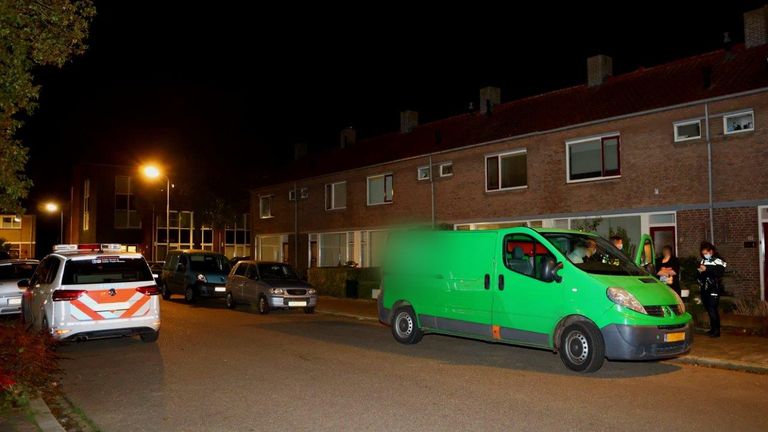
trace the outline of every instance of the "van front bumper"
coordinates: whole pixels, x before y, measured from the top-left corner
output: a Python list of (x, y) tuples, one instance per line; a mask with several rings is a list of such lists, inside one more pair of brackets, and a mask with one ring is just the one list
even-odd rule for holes
[[(689, 352), (693, 341), (693, 335), (691, 323), (677, 326), (636, 326), (616, 324), (609, 325), (601, 329), (606, 349), (606, 358), (613, 360), (647, 360), (671, 358)], [(665, 342), (665, 334), (685, 333), (684, 339), (680, 341)]]

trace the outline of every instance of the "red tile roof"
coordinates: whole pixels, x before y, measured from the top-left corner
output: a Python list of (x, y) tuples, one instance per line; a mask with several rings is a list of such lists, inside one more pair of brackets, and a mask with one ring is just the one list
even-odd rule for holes
[(360, 140), (353, 146), (310, 155), (299, 160), (280, 174), (268, 178), (264, 184), (272, 184), (382, 163), (540, 131), (545, 131), (588, 122), (742, 92), (768, 86), (768, 45), (748, 49), (738, 45), (730, 51), (720, 50), (608, 78), (600, 86), (590, 87), (585, 84), (508, 102), (495, 106), (491, 115), (472, 112), (420, 125), (409, 133), (391, 133)]

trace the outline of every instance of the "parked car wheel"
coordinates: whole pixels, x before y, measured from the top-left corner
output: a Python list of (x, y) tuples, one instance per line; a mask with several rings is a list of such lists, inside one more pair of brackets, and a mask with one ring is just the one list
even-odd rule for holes
[(168, 289), (167, 284), (165, 283), (163, 283), (161, 289), (161, 295), (164, 300), (170, 300), (172, 294), (171, 293)]
[(267, 314), (270, 312), (270, 308), (267, 297), (262, 295), (259, 299), (258, 304), (258, 312), (263, 315)]
[(155, 331), (148, 333), (141, 333), (140, 336), (141, 341), (145, 343), (150, 343), (155, 342), (157, 341), (159, 337), (160, 331), (158, 330), (159, 331)]
[(419, 342), (423, 338), (423, 333), (418, 326), (417, 320), (413, 309), (409, 306), (401, 307), (396, 310), (391, 325), (393, 337), (402, 344), (414, 344)]
[(185, 301), (190, 304), (195, 303), (196, 301), (196, 295), (195, 290), (193, 286), (188, 286), (185, 291)]
[(305, 313), (308, 314), (313, 314), (315, 310), (315, 307), (305, 307), (304, 310)]
[(236, 303), (232, 293), (231, 292), (227, 292), (225, 297), (225, 301), (226, 307), (230, 309), (234, 309), (236, 307)]
[(565, 366), (574, 371), (591, 373), (597, 371), (602, 365), (605, 359), (605, 348), (603, 339), (601, 333), (593, 324), (586, 322), (577, 322), (566, 327), (560, 336), (559, 354)]

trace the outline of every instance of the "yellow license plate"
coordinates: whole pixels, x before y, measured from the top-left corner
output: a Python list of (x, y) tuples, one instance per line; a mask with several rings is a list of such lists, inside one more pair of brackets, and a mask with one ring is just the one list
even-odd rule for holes
[(667, 342), (671, 342), (684, 341), (685, 339), (685, 333), (683, 332), (680, 332), (676, 333), (668, 333), (664, 335), (664, 341)]

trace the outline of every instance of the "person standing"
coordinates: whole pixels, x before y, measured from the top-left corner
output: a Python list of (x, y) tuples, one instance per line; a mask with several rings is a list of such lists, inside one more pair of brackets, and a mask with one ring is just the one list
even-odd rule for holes
[(701, 255), (701, 260), (698, 269), (698, 281), (701, 288), (701, 298), (710, 319), (710, 329), (707, 334), (711, 337), (715, 338), (720, 337), (720, 320), (718, 308), (720, 296), (722, 293), (722, 278), (727, 265), (723, 258), (718, 254), (714, 245), (708, 242), (702, 242), (700, 249)]
[(671, 288), (679, 295), (681, 295), (681, 289), (678, 275), (680, 274), (680, 264), (678, 258), (673, 253), (672, 247), (666, 244), (662, 249), (662, 256), (659, 262), (657, 274), (662, 282), (666, 283)]

